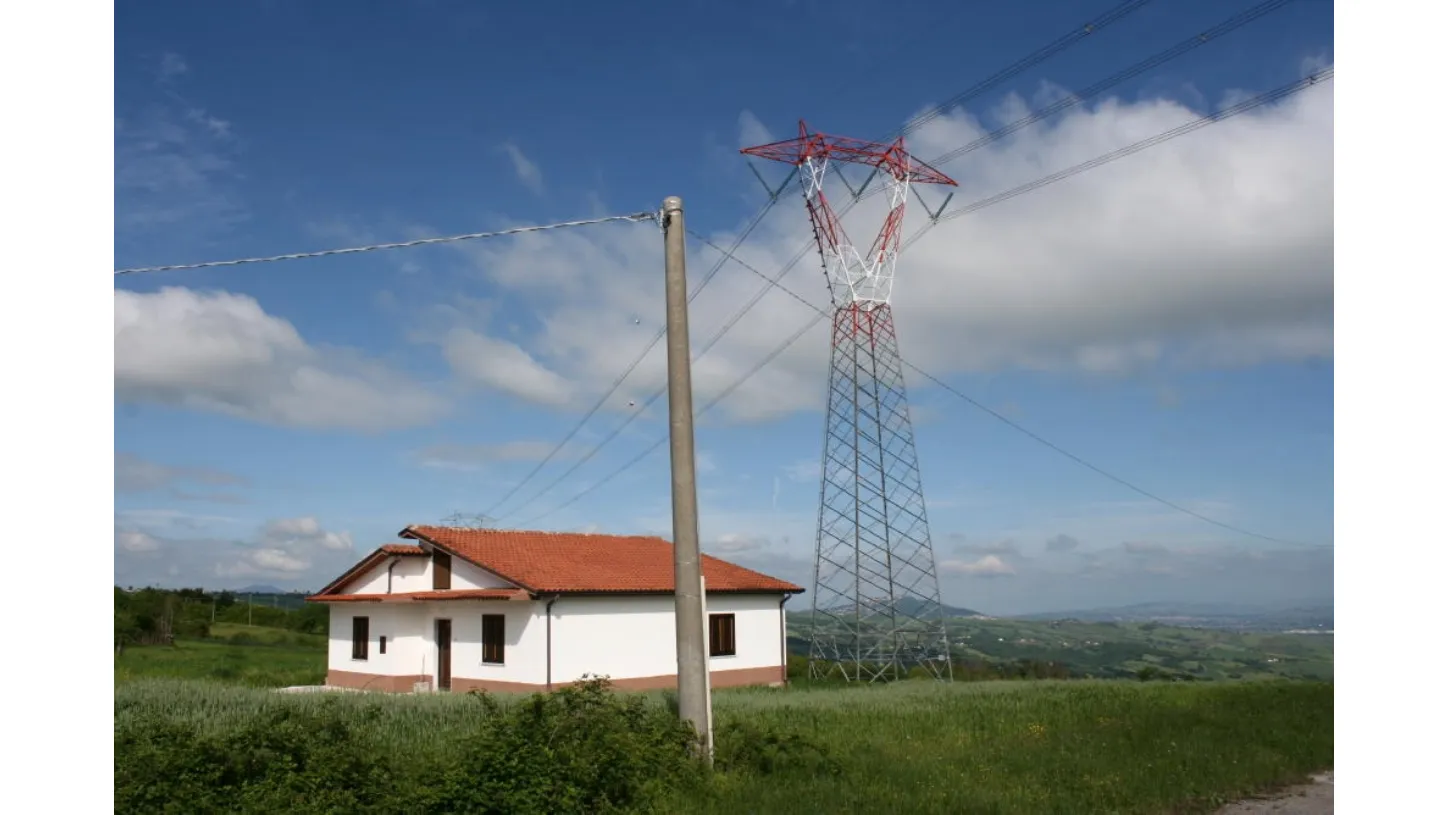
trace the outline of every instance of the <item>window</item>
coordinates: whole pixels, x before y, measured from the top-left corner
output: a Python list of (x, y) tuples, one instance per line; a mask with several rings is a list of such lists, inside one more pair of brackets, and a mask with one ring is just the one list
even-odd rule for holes
[(368, 654), (369, 618), (364, 616), (352, 617), (352, 659), (357, 660), (367, 660)]
[(379, 637), (379, 654), (385, 655), (387, 651), (387, 637), (383, 635)]
[(432, 552), (433, 590), (450, 590), (451, 564), (451, 558), (449, 554), (435, 549)]
[(727, 656), (734, 656), (736, 652), (735, 637), (735, 614), (709, 614), (709, 653), (710, 657)]
[(488, 664), (504, 664), (504, 646), (505, 616), (500, 614), (487, 614), (482, 616), (482, 662)]

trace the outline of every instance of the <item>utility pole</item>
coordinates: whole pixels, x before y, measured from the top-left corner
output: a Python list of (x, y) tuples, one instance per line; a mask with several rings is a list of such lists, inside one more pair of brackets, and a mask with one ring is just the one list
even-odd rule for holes
[(713, 759), (707, 746), (712, 744), (707, 655), (705, 648), (701, 565), (700, 560), (692, 396), (685, 265), (685, 229), (681, 198), (673, 196), (664, 199), (662, 217), (665, 239), (665, 279), (668, 389), (672, 492), (678, 710), (682, 719), (691, 723), (701, 740), (702, 754), (707, 762)]

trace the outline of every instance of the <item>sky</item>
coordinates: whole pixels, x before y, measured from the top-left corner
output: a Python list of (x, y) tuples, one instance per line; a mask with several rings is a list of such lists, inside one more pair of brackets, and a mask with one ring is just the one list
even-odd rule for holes
[[(1215, 526), (1102, 476), (917, 375), (906, 375), (943, 597), (950, 604), (1004, 615), (1169, 600), (1291, 605), (1333, 598), (1333, 91), (1331, 82), (930, 229), (900, 257), (894, 304), (904, 358), (1022, 427), (1154, 496), (1273, 541)], [(115, 257), (116, 269), (308, 251), (656, 210), (666, 195), (683, 197), (688, 226), (727, 248), (769, 199), (738, 148), (794, 135), (800, 118), (824, 132), (877, 139), (1114, 6), (1111, 0), (998, 4), (843, 2), (631, 3), (502, 9), (435, 0), (323, 16), (317, 7), (258, 0), (219, 7), (164, 1), (115, 9)], [(661, 342), (557, 455), (520, 489), (512, 490), (570, 432), (663, 327), (662, 240), (656, 224), (616, 222), (529, 235), (269, 264), (117, 276), (115, 299), (115, 578), (119, 585), (318, 588), (407, 525), (487, 511), (499, 526), (671, 536), (667, 446), (602, 482), (667, 434), (663, 399), (616, 431), (665, 381)], [(1239, 30), (939, 167), (959, 183), (947, 211), (1113, 151), (1333, 64), (1332, 4), (1297, 0)], [(705, 551), (810, 586), (829, 337), (821, 323), (698, 420), (700, 535)], [(1257, 5), (1248, 0), (1157, 0), (912, 132), (907, 147), (930, 161)], [(785, 293), (769, 291), (694, 364), (695, 405), (708, 403), (807, 322), (813, 312)], [(771, 276), (811, 239), (798, 188), (789, 187), (735, 254)], [(690, 307), (694, 354), (767, 284), (734, 262), (722, 265)], [(829, 303), (817, 256), (809, 253), (780, 282), (819, 307)], [(878, 195), (844, 217), (849, 233), (868, 239), (885, 214)], [(690, 285), (703, 281), (721, 256), (690, 237)], [(929, 225), (918, 201), (910, 202), (907, 236)], [(778, 185), (787, 170), (756, 161), (759, 174)]]

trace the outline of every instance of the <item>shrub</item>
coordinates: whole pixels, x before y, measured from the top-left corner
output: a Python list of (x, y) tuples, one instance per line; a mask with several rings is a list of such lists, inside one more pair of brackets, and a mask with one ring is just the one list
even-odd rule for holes
[(703, 780), (704, 768), (694, 757), (692, 731), (667, 711), (638, 697), (613, 694), (606, 680), (595, 679), (565, 689), (504, 705), (485, 694), (474, 695), (482, 712), (473, 731), (454, 734), (435, 755), (443, 759), (420, 764), (368, 740), (369, 722), (380, 715), (379, 707), (358, 708), (334, 697), (312, 706), (270, 707), (235, 729), (219, 733), (203, 730), (200, 722), (182, 723), (149, 711), (118, 716), (115, 740), (115, 811), (119, 813), (288, 813), (609, 813), (643, 808), (660, 795)]

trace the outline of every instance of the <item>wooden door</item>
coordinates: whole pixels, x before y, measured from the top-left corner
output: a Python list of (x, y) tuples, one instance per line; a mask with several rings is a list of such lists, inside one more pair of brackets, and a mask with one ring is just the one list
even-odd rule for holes
[(439, 690), (451, 690), (451, 653), (452, 637), (451, 620), (443, 619), (437, 619), (436, 624), (437, 664), (437, 686)]

